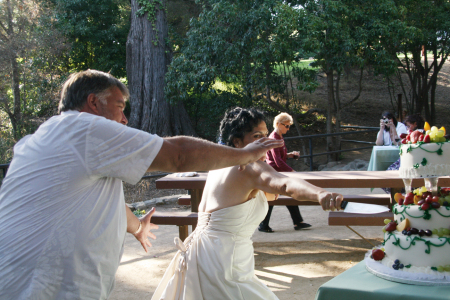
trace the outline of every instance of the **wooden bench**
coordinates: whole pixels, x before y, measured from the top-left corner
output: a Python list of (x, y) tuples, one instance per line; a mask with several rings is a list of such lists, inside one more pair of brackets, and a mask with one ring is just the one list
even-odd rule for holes
[(384, 220), (387, 219), (393, 220), (393, 212), (386, 212), (374, 214), (358, 214), (354, 213), (334, 212), (329, 212), (328, 221), (328, 225), (333, 226), (384, 226)]
[(358, 214), (354, 213), (334, 212), (329, 212), (328, 219), (328, 225), (333, 226), (345, 226), (355, 233), (363, 239), (374, 247), (374, 245), (360, 234), (349, 226), (380, 226), (380, 237), (381, 235), (381, 227), (385, 225), (384, 220), (387, 219), (394, 220), (394, 216), (392, 212), (386, 212), (374, 214)]
[(179, 236), (182, 241), (186, 239), (189, 234), (188, 227), (190, 225), (192, 226), (192, 230), (194, 230), (197, 224), (198, 214), (190, 211), (186, 212), (162, 212), (156, 211), (153, 215), (150, 222), (159, 225), (177, 225), (179, 228)]
[[(330, 212), (328, 218), (328, 224), (331, 226), (345, 226), (354, 232), (367, 242), (373, 246), (375, 246), (349, 226), (384, 226), (384, 219), (393, 219), (393, 215), (392, 212), (388, 212), (379, 214), (355, 214), (339, 212)], [(369, 194), (367, 195), (344, 195), (345, 201), (372, 204), (385, 205), (391, 208), (391, 200), (389, 194)], [(269, 205), (319, 205), (319, 202), (307, 200), (305, 201), (297, 201), (288, 196), (280, 195), (277, 200), (268, 201)], [(191, 205), (191, 199), (190, 195), (186, 195), (179, 197), (178, 204), (183, 205)]]
[[(390, 205), (390, 195), (386, 194), (370, 194), (366, 195), (344, 195), (345, 200), (350, 202), (354, 202), (371, 204), (386, 205)], [(269, 206), (270, 205), (319, 205), (319, 202), (307, 200), (303, 201), (299, 201), (295, 200), (288, 196), (280, 195), (277, 200), (268, 201)], [(185, 195), (178, 198), (178, 205), (191, 205), (191, 199), (190, 195)]]

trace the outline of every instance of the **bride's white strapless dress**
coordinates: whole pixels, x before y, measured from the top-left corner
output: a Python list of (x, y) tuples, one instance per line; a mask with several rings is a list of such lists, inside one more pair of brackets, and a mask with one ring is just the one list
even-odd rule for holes
[(209, 213), (200, 212), (197, 227), (193, 233), (183, 243), (176, 237), (176, 243), (179, 250), (171, 262), (151, 299), (184, 299), (188, 300), (213, 299), (231, 299), (235, 300), (242, 299), (262, 299), (266, 300), (278, 299), (272, 291), (254, 275), (254, 251), (251, 237), (257, 227), (266, 215), (268, 207), (267, 201), (263, 192), (259, 191), (256, 197), (244, 203)]

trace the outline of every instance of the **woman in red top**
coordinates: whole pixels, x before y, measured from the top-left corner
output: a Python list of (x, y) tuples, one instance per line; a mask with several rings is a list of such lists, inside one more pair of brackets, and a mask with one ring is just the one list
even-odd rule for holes
[[(296, 151), (288, 153), (286, 146), (273, 149), (266, 153), (266, 162), (279, 172), (293, 172), (294, 170), (289, 166), (286, 163), (287, 158), (293, 158), (298, 159), (300, 153)], [(275, 139), (283, 139), (283, 135), (287, 133), (293, 123), (292, 117), (286, 113), (281, 113), (274, 118), (274, 130), (269, 137)], [(309, 223), (304, 223), (298, 206), (286, 206), (290, 212), (294, 225), (295, 230), (311, 227)], [(273, 206), (269, 206), (268, 212), (264, 220), (259, 224), (258, 230), (264, 232), (273, 232), (273, 230), (268, 226), (273, 208)]]

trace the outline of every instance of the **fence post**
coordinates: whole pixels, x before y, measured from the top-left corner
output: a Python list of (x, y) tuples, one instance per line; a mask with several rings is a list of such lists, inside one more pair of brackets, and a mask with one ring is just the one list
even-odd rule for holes
[(310, 171), (313, 171), (313, 153), (312, 142), (312, 138), (309, 138), (309, 145), (310, 161)]

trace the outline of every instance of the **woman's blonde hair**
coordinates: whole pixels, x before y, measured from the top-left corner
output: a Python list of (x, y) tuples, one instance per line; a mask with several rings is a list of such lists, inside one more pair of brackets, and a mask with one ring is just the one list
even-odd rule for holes
[(273, 123), (273, 127), (276, 128), (278, 123), (284, 123), (289, 122), (289, 125), (292, 125), (293, 123), (293, 119), (289, 114), (285, 113), (281, 113), (275, 117)]

